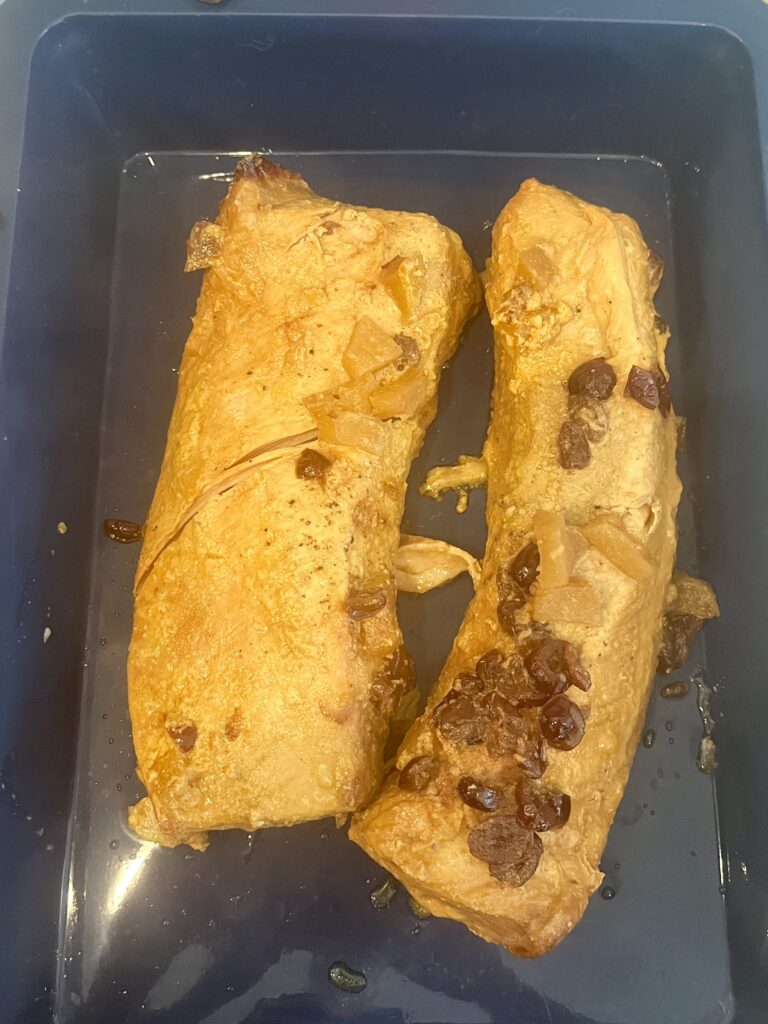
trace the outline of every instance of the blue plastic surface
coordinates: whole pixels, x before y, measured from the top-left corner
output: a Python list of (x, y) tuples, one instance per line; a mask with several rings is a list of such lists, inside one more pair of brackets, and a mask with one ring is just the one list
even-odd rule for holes
[[(334, 16), (278, 13), (246, 0), (210, 8), (192, 0), (73, 4), (8, 0), (0, 9), (0, 324), (0, 894), (0, 1022), (202, 1022), (309, 1021), (713, 1023), (767, 1021), (768, 850), (762, 781), (768, 701), (762, 585), (768, 565), (763, 515), (767, 496), (764, 323), (768, 322), (768, 254), (760, 129), (768, 110), (768, 13), (760, 3), (616, 3), (474, 3), (470, 19), (467, 4), (414, 2), (371, 19), (372, 4), (337, 4)], [(688, 419), (683, 558), (716, 584), (724, 615), (707, 631), (708, 681), (716, 685), (717, 795), (722, 835), (720, 872), (711, 782), (694, 768), (701, 725), (693, 696), (678, 705), (656, 699), (649, 714), (657, 744), (640, 752), (603, 862), (615, 899), (594, 898), (584, 921), (553, 955), (521, 964), (448, 922), (414, 920), (401, 891), (388, 910), (374, 911), (367, 896), (384, 875), (327, 822), (284, 831), (219, 836), (205, 857), (139, 846), (121, 825), (136, 788), (125, 708), (124, 673), (134, 552), (109, 546), (98, 534), (105, 513), (142, 519), (154, 485), (181, 352), (199, 280), (181, 275), (183, 239), (192, 221), (214, 211), (236, 152), (264, 147), (285, 153), (318, 190), (349, 200), (431, 211), (459, 230), (479, 263), (490, 242), (484, 224), (530, 172), (634, 215), (668, 264), (660, 308), (673, 325), (672, 370), (675, 402)], [(488, 320), (477, 320), (445, 379), (439, 420), (413, 476), (416, 485), (428, 464), (479, 447), (484, 433), (491, 370)], [(435, 677), (469, 596), (459, 583), (401, 608), (425, 685)], [(418, 497), (414, 486), (408, 501), (408, 525), (482, 550), (482, 502), (476, 494), (465, 518)], [(364, 994), (344, 996), (328, 984), (325, 971), (339, 957), (367, 972)], [(685, 673), (704, 671), (700, 648)]]

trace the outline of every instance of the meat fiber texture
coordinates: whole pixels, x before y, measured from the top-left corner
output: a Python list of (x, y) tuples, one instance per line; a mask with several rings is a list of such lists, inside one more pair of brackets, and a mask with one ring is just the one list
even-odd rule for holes
[[(436, 778), (420, 792), (401, 788), (395, 771), (374, 803), (353, 819), (350, 836), (399, 880), (433, 914), (454, 919), (520, 957), (532, 957), (547, 952), (575, 926), (602, 877), (598, 864), (634, 757), (655, 672), (663, 608), (675, 556), (677, 506), (681, 489), (676, 472), (676, 424), (674, 415), (645, 407), (624, 391), (632, 365), (665, 371), (664, 352), (669, 331), (654, 311), (653, 296), (660, 279), (660, 261), (648, 250), (635, 221), (533, 180), (525, 182), (500, 214), (493, 231), (493, 254), (486, 271), (486, 300), (495, 331), (495, 380), (492, 417), (484, 452), (488, 476), (488, 540), (480, 584), (423, 716), (410, 729), (396, 757), (400, 771), (416, 756), (432, 756), (440, 767)], [(457, 792), (457, 780), (466, 775), (494, 785), (501, 777), (514, 787), (518, 766), (491, 756), (485, 746), (449, 743), (437, 728), (432, 712), (463, 671), (473, 672), (477, 660), (492, 648), (514, 653), (519, 640), (501, 630), (497, 614), (497, 572), (534, 536), (534, 518), (539, 511), (563, 514), (572, 547), (571, 587), (586, 588), (597, 610), (590, 622), (545, 620), (548, 630), (574, 645), (593, 682), (587, 693), (571, 687), (566, 694), (586, 712), (586, 733), (573, 750), (548, 749), (543, 783), (570, 795), (573, 807), (566, 826), (541, 834), (542, 856), (532, 877), (520, 886), (498, 880), (468, 849), (468, 831), (490, 816), (463, 803)], [(603, 438), (591, 446), (591, 460), (582, 468), (564, 469), (559, 454), (560, 431), (569, 414), (568, 379), (576, 367), (595, 358), (607, 359), (618, 379), (611, 397), (601, 405)], [(635, 579), (587, 541), (579, 529), (608, 516), (651, 567), (645, 578)], [(541, 597), (539, 580), (532, 588), (533, 616)]]
[[(128, 662), (129, 703), (139, 775), (149, 795), (130, 811), (130, 824), (151, 841), (206, 847), (208, 830), (286, 825), (353, 811), (369, 799), (382, 781), (384, 746), (398, 702), (385, 690), (386, 672), (402, 642), (396, 618), (393, 568), (409, 468), (435, 410), (439, 375), (480, 295), (475, 272), (457, 236), (430, 216), (354, 207), (315, 195), (301, 177), (255, 155), (241, 162), (215, 223), (196, 224), (188, 244), (187, 268), (206, 271), (186, 349), (160, 477), (149, 514), (136, 580), (134, 627)], [(360, 321), (403, 343), (421, 389), (406, 414), (384, 418), (361, 413), (367, 395), (344, 396), (351, 383), (341, 360)], [(340, 404), (354, 399), (357, 419), (375, 432), (376, 445), (341, 444), (333, 433)], [(321, 476), (299, 476), (297, 462), (307, 447), (323, 455)], [(384, 605), (368, 618), (349, 616), (360, 591)], [(382, 369), (384, 385), (398, 379), (403, 364)], [(320, 394), (326, 413), (323, 427), (312, 400)], [(368, 388), (382, 384), (375, 372), (367, 377)]]

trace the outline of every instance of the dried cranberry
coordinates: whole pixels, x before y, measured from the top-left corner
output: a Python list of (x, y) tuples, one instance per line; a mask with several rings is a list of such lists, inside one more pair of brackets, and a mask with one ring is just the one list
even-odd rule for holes
[(704, 622), (695, 616), (687, 614), (664, 615), (661, 642), (658, 659), (657, 672), (667, 674), (681, 667), (688, 659), (693, 643)]
[(659, 399), (658, 407), (661, 414), (666, 419), (671, 411), (671, 399), (669, 390), (668, 381), (663, 373), (659, 368), (655, 375)]
[(382, 589), (376, 590), (367, 590), (351, 591), (348, 596), (346, 605), (349, 618), (356, 621), (365, 620), (375, 615), (387, 605), (387, 593)]
[(473, 745), (483, 742), (488, 730), (488, 713), (468, 695), (452, 689), (434, 710), (433, 715), (438, 729), (445, 739), (454, 744)]
[(166, 724), (166, 731), (181, 752), (185, 754), (189, 753), (195, 745), (198, 733), (197, 727), (192, 723), (183, 723), (179, 724)]
[(612, 393), (617, 380), (615, 372), (605, 358), (596, 358), (580, 365), (572, 373), (568, 381), (568, 390), (571, 395), (585, 395), (596, 400), (603, 401), (607, 400)]
[(556, 789), (542, 786), (535, 786), (521, 778), (516, 787), (517, 810), (516, 815), (518, 822), (524, 827), (540, 833), (563, 827), (569, 819), (571, 810), (571, 797)]
[(458, 792), (463, 802), (473, 809), (488, 812), (496, 811), (498, 804), (498, 795), (495, 789), (489, 787), (469, 776), (464, 776), (459, 779), (457, 786)]
[(399, 774), (398, 783), (399, 788), (406, 790), (419, 792), (424, 790), (427, 786), (436, 776), (438, 772), (438, 764), (436, 759), (426, 755), (412, 758), (403, 768)]
[(585, 692), (589, 690), (591, 686), (591, 678), (589, 673), (582, 665), (575, 647), (566, 641), (563, 662), (563, 669), (568, 683)]
[(488, 864), (490, 873), (501, 881), (520, 886), (532, 877), (538, 865), (543, 848), (540, 838), (535, 833), (523, 828), (512, 815), (498, 814), (474, 828), (469, 833), (468, 844), (471, 855)]
[(307, 448), (302, 451), (297, 460), (295, 470), (297, 477), (301, 479), (320, 479), (324, 477), (328, 469), (332, 465), (331, 460), (315, 449)]
[(581, 422), (569, 419), (565, 421), (561, 427), (558, 439), (558, 456), (560, 465), (565, 469), (583, 469), (588, 465), (591, 459), (591, 452), (585, 426)]
[(102, 528), (104, 533), (107, 538), (121, 544), (126, 544), (135, 543), (141, 541), (143, 537), (144, 529), (143, 525), (127, 520), (109, 518), (103, 521)]
[(634, 364), (629, 373), (625, 390), (625, 395), (631, 397), (644, 407), (650, 409), (655, 409), (659, 407), (660, 399), (658, 386), (655, 374)]
[(585, 719), (579, 707), (565, 695), (559, 694), (551, 699), (541, 710), (541, 726), (543, 735), (552, 746), (562, 750), (570, 750), (576, 747), (582, 740), (585, 730)]

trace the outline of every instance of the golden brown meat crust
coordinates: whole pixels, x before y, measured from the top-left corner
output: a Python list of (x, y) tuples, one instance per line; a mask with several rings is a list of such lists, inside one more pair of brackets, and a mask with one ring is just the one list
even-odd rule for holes
[(148, 520), (136, 581), (135, 617), (128, 669), (130, 711), (139, 772), (149, 796), (130, 815), (135, 828), (156, 842), (203, 844), (206, 830), (281, 825), (350, 812), (371, 796), (381, 781), (383, 744), (404, 682), (395, 656), (401, 642), (394, 606), (393, 564), (409, 467), (433, 415), (439, 371), (480, 297), (476, 276), (457, 236), (428, 216), (354, 207), (316, 196), (300, 177), (256, 156), (242, 162), (215, 224), (196, 225), (188, 243), (188, 269), (207, 268), (181, 371), (165, 456)]
[[(535, 181), (526, 181), (495, 224), (486, 298), (496, 334), (496, 373), (492, 418), (484, 453), (488, 474), (488, 541), (481, 582), (426, 711), (409, 732), (397, 756), (397, 769), (374, 804), (354, 817), (350, 836), (405, 884), (418, 901), (435, 914), (463, 922), (478, 935), (526, 958), (547, 952), (574, 927), (601, 878), (598, 863), (630, 769), (654, 675), (665, 594), (672, 570), (676, 543), (675, 514), (681, 488), (675, 470), (676, 424), (664, 396), (666, 329), (652, 308), (661, 269), (633, 221)], [(538, 783), (536, 761), (502, 750), (520, 721), (538, 721), (539, 710), (513, 710), (469, 677), (457, 681), (460, 672), (477, 673), (477, 660), (494, 648), (511, 657), (538, 649), (531, 618), (541, 621), (550, 636), (572, 643), (592, 682), (587, 693), (571, 685), (566, 694), (588, 717), (583, 740), (573, 749), (546, 749), (547, 769)], [(483, 861), (469, 852), (469, 830), (504, 814), (518, 822), (521, 783), (554, 788), (571, 796), (571, 816), (564, 827), (541, 832), (541, 859), (527, 882), (492, 876), (489, 862), (507, 855), (497, 849)], [(507, 565), (533, 538), (539, 549), (540, 571), (521, 608), (498, 619)], [(461, 722), (445, 732), (437, 705), (456, 688), (475, 693), (475, 710), (491, 707), (474, 737)], [(575, 369), (594, 359), (605, 359), (617, 377), (610, 398), (569, 394), (568, 383)], [(457, 784), (465, 776), (493, 788), (496, 814), (472, 808), (458, 796)], [(624, 390), (633, 365), (655, 374), (657, 408), (646, 407)], [(420, 780), (401, 771), (419, 756), (430, 758)], [(563, 443), (564, 423), (575, 424), (576, 444)], [(600, 368), (604, 378), (589, 385), (600, 392), (611, 373)], [(505, 693), (515, 698), (519, 677)]]

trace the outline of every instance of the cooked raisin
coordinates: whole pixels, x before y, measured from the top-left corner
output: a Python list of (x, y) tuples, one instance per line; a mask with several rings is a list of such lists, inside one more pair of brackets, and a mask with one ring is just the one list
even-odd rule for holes
[(103, 532), (107, 538), (122, 544), (129, 544), (138, 542), (142, 540), (144, 531), (143, 525), (127, 520), (109, 518), (104, 520), (102, 526)]
[(399, 775), (398, 786), (404, 790), (413, 791), (423, 791), (436, 776), (438, 772), (438, 764), (435, 758), (428, 756), (418, 756), (413, 758), (404, 766)]
[(434, 710), (433, 715), (438, 729), (445, 739), (454, 744), (473, 745), (483, 742), (486, 736), (489, 724), (487, 711), (476, 703), (471, 697), (452, 689)]
[(183, 723), (179, 724), (166, 724), (166, 731), (181, 752), (185, 754), (189, 753), (195, 745), (198, 733), (197, 727), (192, 723)]
[(302, 451), (297, 460), (295, 469), (297, 477), (301, 479), (322, 479), (331, 465), (331, 460), (315, 449), (307, 448)]
[(657, 380), (654, 373), (637, 366), (633, 365), (629, 373), (625, 390), (625, 395), (631, 397), (644, 407), (650, 409), (655, 409), (659, 407), (660, 399)]
[(554, 788), (542, 786), (535, 786), (521, 778), (516, 787), (517, 810), (516, 815), (518, 822), (524, 827), (540, 833), (563, 827), (569, 819), (571, 810), (571, 797)]
[(414, 687), (414, 672), (413, 663), (404, 645), (401, 645), (387, 657), (381, 670), (374, 676), (369, 692), (372, 703), (391, 712), (405, 693)]
[(667, 418), (671, 410), (671, 399), (669, 389), (668, 380), (660, 369), (658, 369), (655, 376), (659, 398), (658, 408), (663, 417)]
[(583, 428), (588, 441), (592, 444), (597, 444), (603, 441), (608, 432), (609, 422), (606, 407), (599, 401), (587, 396), (571, 396), (569, 400), (569, 414), (571, 421), (577, 424)]
[(540, 561), (540, 556), (537, 544), (531, 541), (522, 548), (511, 562), (508, 570), (511, 577), (520, 589), (525, 593), (529, 593), (532, 586), (538, 576)]
[(579, 707), (565, 695), (559, 694), (551, 699), (541, 710), (541, 726), (544, 737), (553, 746), (562, 750), (570, 750), (576, 747), (582, 740), (585, 730), (585, 719)]
[(582, 665), (575, 647), (566, 641), (563, 659), (563, 669), (569, 684), (585, 692), (589, 690), (591, 686), (591, 678), (589, 673)]
[(477, 676), (485, 686), (494, 687), (497, 685), (497, 680), (501, 677), (503, 664), (505, 659), (504, 653), (498, 649), (491, 649), (476, 662), (476, 672)]
[(401, 364), (403, 369), (407, 366), (415, 366), (420, 362), (421, 356), (419, 345), (415, 339), (407, 335), (401, 334), (394, 335), (395, 342), (399, 345), (403, 352), (402, 358), (398, 360), (398, 370)]
[(539, 736), (534, 744), (516, 758), (523, 772), (528, 778), (535, 779), (540, 779), (546, 770), (548, 762), (546, 755), (546, 742)]
[(464, 776), (459, 779), (457, 786), (458, 792), (463, 802), (473, 809), (488, 812), (494, 812), (497, 808), (499, 800), (496, 790), (469, 776)]
[(497, 606), (497, 617), (502, 630), (510, 636), (516, 636), (522, 627), (521, 623), (518, 620), (518, 613), (520, 609), (525, 602), (525, 597), (518, 591), (520, 598), (519, 602), (516, 598), (509, 597), (500, 601)]
[(387, 593), (382, 589), (370, 590), (351, 591), (348, 596), (346, 605), (349, 618), (356, 621), (368, 619), (380, 612), (387, 605)]
[(543, 847), (540, 839), (536, 833), (522, 827), (512, 815), (498, 814), (474, 828), (469, 833), (468, 844), (471, 855), (488, 864), (490, 873), (501, 881), (517, 886), (524, 884), (534, 873), (539, 862)]
[(657, 667), (658, 673), (667, 674), (683, 666), (688, 658), (694, 641), (704, 622), (695, 616), (686, 614), (672, 614), (664, 616), (662, 627), (662, 635)]
[(551, 637), (535, 640), (528, 644), (524, 664), (539, 693), (547, 698), (564, 691), (570, 684), (569, 676), (573, 671), (567, 667), (568, 649), (569, 645), (564, 641)]
[(599, 401), (606, 401), (612, 393), (617, 380), (615, 372), (605, 358), (596, 358), (580, 365), (572, 373), (568, 381), (568, 390), (571, 395), (584, 395)]
[(558, 456), (560, 465), (565, 469), (583, 469), (589, 464), (591, 457), (589, 442), (584, 424), (570, 419), (565, 421), (561, 427), (558, 439)]
[(492, 688), (498, 690), (513, 703), (517, 703), (517, 696), (526, 692), (528, 681), (523, 661), (519, 654), (515, 653), (506, 655), (494, 648), (479, 660), (476, 667), (477, 676), (486, 688)]

